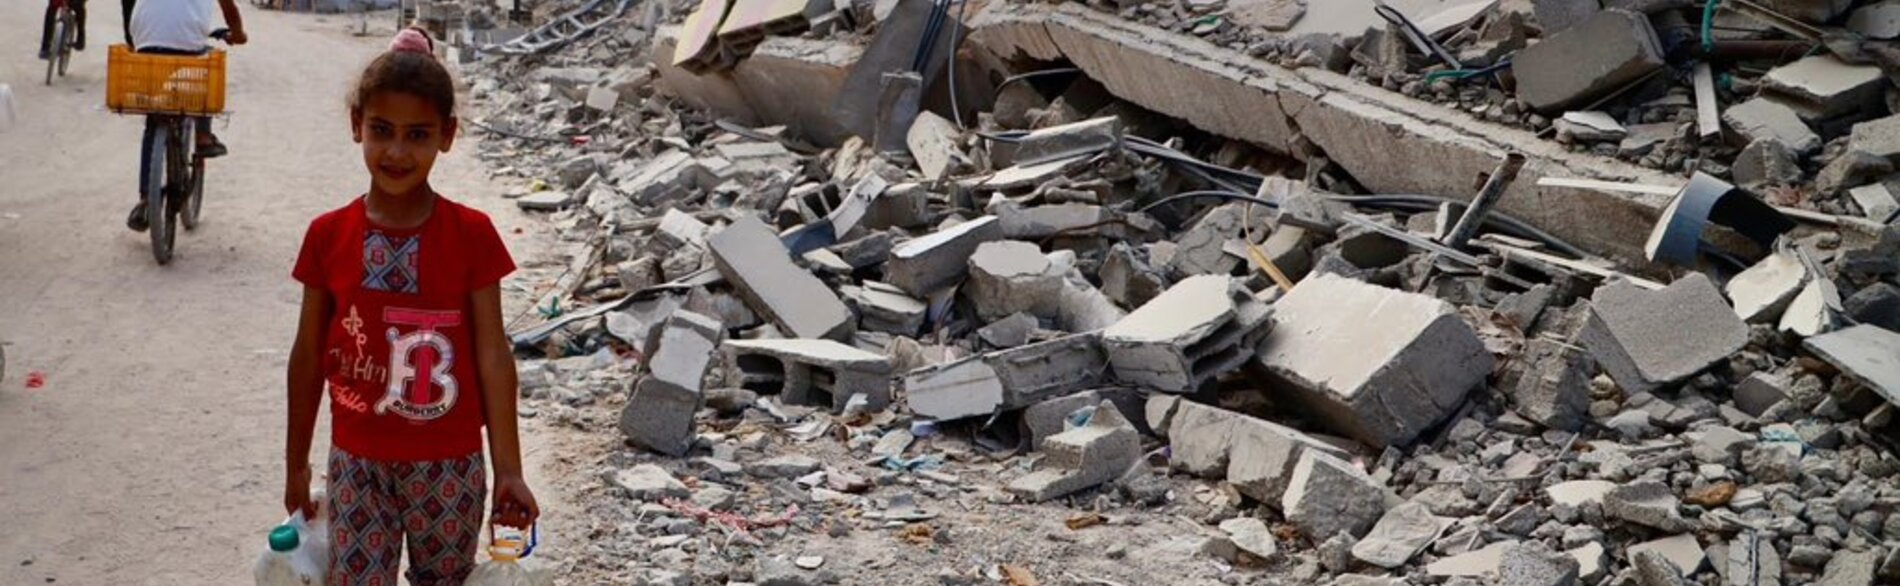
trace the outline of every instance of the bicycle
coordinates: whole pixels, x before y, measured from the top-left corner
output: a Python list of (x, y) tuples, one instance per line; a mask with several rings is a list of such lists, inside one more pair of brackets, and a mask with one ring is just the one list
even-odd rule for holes
[[(161, 266), (172, 260), (177, 227), (181, 225), (189, 232), (196, 229), (201, 214), (206, 157), (197, 151), (197, 119), (223, 114), (225, 87), (225, 51), (214, 49), (202, 56), (147, 54), (135, 53), (126, 45), (113, 45), (108, 60), (108, 108), (118, 114), (142, 114), (147, 118), (141, 145), (140, 182), (153, 255)], [(211, 37), (226, 41), (227, 28), (212, 32)]]
[(47, 57), (47, 70), (45, 80), (46, 85), (51, 85), (56, 73), (62, 77), (66, 75), (72, 51), (75, 32), (77, 26), (74, 13), (68, 5), (68, 0), (50, 0), (55, 11), (53, 35), (49, 39), (51, 44)]

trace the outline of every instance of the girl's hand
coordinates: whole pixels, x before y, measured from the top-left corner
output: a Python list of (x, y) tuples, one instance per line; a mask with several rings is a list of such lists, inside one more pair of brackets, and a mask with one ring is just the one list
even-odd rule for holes
[(295, 468), (288, 471), (284, 493), (284, 504), (287, 515), (302, 512), (305, 519), (313, 519), (317, 511), (318, 505), (310, 498), (310, 485), (312, 481), (312, 471), (307, 467)]
[(518, 475), (497, 476), (494, 483), (493, 494), (493, 511), (491, 515), (491, 523), (504, 526), (525, 529), (533, 526), (538, 518), (539, 512), (538, 504), (524, 479)]

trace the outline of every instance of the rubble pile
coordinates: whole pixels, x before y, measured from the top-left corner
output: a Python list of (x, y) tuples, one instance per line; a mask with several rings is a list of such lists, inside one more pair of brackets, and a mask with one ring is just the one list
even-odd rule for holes
[[(924, 1), (862, 6), (711, 1), (604, 28), (544, 54), (464, 61), (484, 157), (523, 184), (510, 196), (547, 216), (572, 249), (541, 288), (540, 324), (516, 329), (528, 415), (580, 430), (594, 445), (574, 478), (593, 516), (586, 551), (567, 560), (575, 577), (634, 584), (1013, 583), (1513, 584), (1849, 584), (1900, 583), (1900, 496), (1893, 415), (1900, 396), (1900, 232), (1847, 199), (1789, 201), (1706, 158), (1727, 147), (1694, 139), (1699, 102), (1642, 95), (1677, 66), (1684, 3), (1582, 2), (1451, 2), (1413, 23), (1465, 64), (1516, 63), (1514, 95), (1480, 79), (1408, 80), (1437, 71), (1394, 24), (1301, 33), (1303, 23), (1338, 25), (1329, 3), (1280, 1), (1099, 5), (1174, 32), (1361, 39), (1351, 52), (1306, 45), (1291, 58), (1302, 66), (1366, 73), (1362, 52), (1393, 67), (1376, 77), (1420, 96), (1446, 86), (1517, 105), (1509, 123), (1544, 115), (1581, 157), (1620, 157), (1632, 138), (1657, 137), (1638, 158), (1690, 177), (1685, 185), (1567, 228), (1611, 234), (1577, 243), (1524, 216), (1524, 187), (1555, 164), (1508, 150), (1464, 192), (1381, 194), (1313, 148), (1293, 155), (1157, 112), (1076, 71), (967, 82), (996, 96), (958, 104), (956, 40), (931, 43), (942, 28), (964, 35), (963, 17)], [(1877, 119), (1842, 134), (1817, 121), (1884, 109), (1885, 76), (1845, 88), (1832, 46), (1749, 78), (1724, 70), (1723, 100), (1762, 91), (1723, 109), (1724, 132), (1758, 133), (1739, 154), (1805, 190), (1818, 157), (1869, 156), (1834, 186), (1861, 190), (1888, 172)], [(725, 84), (744, 108), (850, 108), (862, 96), (872, 113), (751, 126), (696, 101), (718, 91), (679, 89), (683, 83)], [(800, 102), (813, 79), (757, 76), (845, 56), (836, 84), (871, 75), (872, 93)], [(710, 14), (746, 14), (731, 32)]]

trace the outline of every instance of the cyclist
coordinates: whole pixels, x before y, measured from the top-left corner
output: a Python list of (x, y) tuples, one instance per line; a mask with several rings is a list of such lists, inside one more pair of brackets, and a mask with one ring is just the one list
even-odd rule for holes
[[(72, 47), (73, 51), (84, 51), (86, 35), (86, 5), (85, 0), (67, 0), (66, 4), (73, 13), (76, 28), (74, 40)], [(44, 15), (40, 47), (38, 55), (41, 60), (50, 58), (52, 37), (56, 10), (53, 2), (49, 1)]]
[[(209, 35), (213, 28), (211, 9), (213, 0), (142, 0), (137, 3), (132, 12), (130, 30), (134, 49), (140, 53), (179, 55), (203, 55), (211, 50)], [(209, 118), (199, 118), (197, 122), (196, 152), (207, 159), (222, 156), (229, 151), (212, 132)], [(216, 0), (230, 33), (226, 39), (231, 45), (242, 45), (248, 40), (235, 0)], [(136, 231), (148, 229), (145, 208), (145, 197), (141, 194), (128, 219), (127, 226)]]

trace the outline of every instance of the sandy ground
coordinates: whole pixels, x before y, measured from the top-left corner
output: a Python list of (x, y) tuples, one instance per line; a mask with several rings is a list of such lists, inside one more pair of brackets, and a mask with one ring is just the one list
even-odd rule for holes
[[(0, 585), (48, 584), (109, 585), (244, 584), (268, 528), (282, 518), (283, 372), (300, 290), (287, 276), (307, 220), (359, 193), (368, 184), (341, 105), (346, 87), (388, 36), (389, 18), (367, 38), (351, 37), (354, 19), (245, 10), (253, 42), (232, 52), (229, 105), (235, 115), (217, 128), (234, 153), (210, 166), (203, 225), (179, 236), (175, 261), (165, 268), (154, 264), (146, 237), (122, 226), (134, 194), (141, 119), (113, 115), (102, 108), (106, 43), (122, 35), (117, 4), (96, 0), (89, 21), (94, 46), (77, 55), (70, 76), (42, 86), (43, 63), (33, 58), (43, 2), (0, 2), (0, 83), (10, 84), (17, 97), (21, 123), (0, 134), (0, 343), (6, 344), (7, 365), (0, 387), (0, 570)], [(547, 244), (536, 241), (536, 225), (499, 196), (505, 186), (489, 180), (467, 141), (436, 169), (437, 188), (494, 215), (518, 261), (526, 265)], [(551, 482), (531, 476), (559, 543), (565, 506)], [(551, 453), (549, 431), (530, 421), (526, 430), (531, 471), (542, 470)], [(509, 315), (522, 305), (522, 285), (513, 285)], [(27, 389), (28, 374), (44, 373), (44, 387)]]

